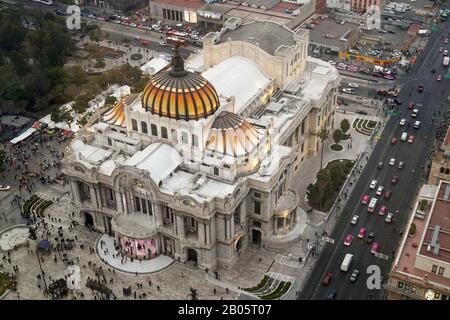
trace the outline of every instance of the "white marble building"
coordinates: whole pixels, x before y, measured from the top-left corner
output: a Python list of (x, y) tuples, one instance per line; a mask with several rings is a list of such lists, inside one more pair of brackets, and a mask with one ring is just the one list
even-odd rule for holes
[(124, 253), (143, 259), (150, 259), (161, 253), (182, 261), (194, 261), (200, 268), (214, 270), (217, 266), (232, 267), (250, 243), (265, 245), (291, 237), (300, 221), (297, 207), (299, 196), (291, 187), (293, 177), (306, 158), (321, 150), (317, 134), (322, 127), (332, 129), (338, 87), (340, 79), (336, 70), (325, 62), (307, 57), (308, 32), (302, 29), (298, 34), (273, 22), (261, 21), (241, 26), (237, 25), (206, 36), (203, 56), (196, 60), (196, 66), (184, 66), (184, 61), (176, 53), (169, 70), (163, 70), (153, 76), (142, 93), (126, 95), (112, 108), (104, 112), (98, 121), (83, 128), (76, 136), (66, 153), (63, 171), (70, 182), (72, 199), (79, 209), (78, 220), (102, 232), (114, 234)]

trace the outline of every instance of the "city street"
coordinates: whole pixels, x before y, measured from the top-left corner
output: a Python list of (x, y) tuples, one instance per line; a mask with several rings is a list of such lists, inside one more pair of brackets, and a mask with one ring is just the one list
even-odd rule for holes
[[(447, 97), (449, 89), (447, 79), (437, 83), (436, 78), (437, 73), (445, 73), (446, 69), (442, 67), (442, 56), (437, 50), (442, 44), (441, 35), (447, 35), (450, 26), (446, 23), (441, 31), (433, 34), (417, 64), (400, 92), (399, 98), (404, 102), (400, 109), (400, 114), (390, 118), (377, 144), (340, 217), (330, 237), (335, 240), (334, 244), (322, 242), (321, 255), (306, 284), (300, 298), (305, 299), (326, 299), (331, 288), (337, 291), (336, 299), (384, 299), (385, 290), (368, 290), (366, 286), (366, 267), (376, 264), (380, 266), (382, 276), (386, 279), (396, 249), (409, 214), (420, 183), (424, 181), (422, 174), (435, 134), (437, 121), (433, 114), (440, 109), (440, 116), (445, 109), (443, 103)], [(367, 207), (361, 204), (361, 198), (366, 194), (374, 198), (375, 191), (368, 188), (369, 182), (374, 179), (387, 190), (392, 190), (392, 196), (390, 200), (379, 199), (378, 210), (372, 213), (367, 213)], [(358, 229), (362, 227), (367, 228), (367, 233), (371, 231), (375, 233), (375, 239), (381, 246), (380, 252), (388, 256), (388, 261), (376, 257), (370, 253), (370, 245), (357, 238)], [(399, 126), (399, 121), (402, 116), (409, 120), (411, 111), (406, 108), (409, 100), (425, 105), (416, 119), (422, 122), (420, 129)], [(353, 262), (347, 274), (339, 270), (346, 252), (354, 255)], [(384, 221), (385, 217), (377, 214), (381, 205), (387, 205), (387, 212), (394, 212), (394, 221), (388, 224)], [(400, 142), (400, 136), (403, 131), (416, 136), (414, 143)], [(356, 283), (351, 283), (347, 280), (353, 269), (358, 269), (362, 274)], [(325, 272), (331, 272), (334, 276), (329, 286), (323, 286), (321, 282)], [(390, 158), (405, 162), (405, 166), (402, 170), (388, 164)], [(347, 234), (352, 234), (354, 238), (353, 242), (348, 248), (342, 243)], [(349, 223), (353, 214), (359, 214), (360, 221), (354, 226)], [(399, 176), (399, 181), (394, 187), (390, 182), (394, 174)], [(420, 93), (415, 90), (420, 83), (425, 86), (424, 92)], [(397, 137), (398, 141), (394, 146), (390, 141), (392, 137)], [(383, 168), (378, 170), (377, 165), (381, 160), (384, 164)], [(436, 74), (430, 72), (433, 67), (438, 70)]]

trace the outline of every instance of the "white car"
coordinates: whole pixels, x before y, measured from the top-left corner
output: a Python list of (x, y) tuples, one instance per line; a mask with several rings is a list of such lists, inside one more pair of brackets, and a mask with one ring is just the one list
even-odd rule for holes
[(354, 215), (352, 218), (350, 223), (353, 225), (357, 224), (358, 220), (359, 220), (359, 216), (358, 215)]
[(372, 180), (369, 187), (371, 189), (375, 189), (377, 184), (377, 180)]
[(379, 186), (376, 192), (376, 195), (381, 196), (383, 193), (384, 188), (383, 186)]
[(195, 52), (193, 53), (200, 54), (201, 52), (201, 50), (197, 49), (193, 51)]
[(415, 121), (414, 126), (415, 129), (419, 129), (420, 127), (421, 122), (419, 121)]
[(444, 50), (443, 53), (444, 56), (447, 56), (448, 54), (448, 50)]
[(333, 66), (337, 65), (336, 64), (336, 62), (332, 60), (329, 60), (328, 63)]
[(355, 92), (353, 88), (344, 88), (343, 87), (342, 92), (349, 94), (355, 94)]
[(385, 220), (386, 223), (391, 223), (392, 221), (393, 213), (389, 212), (386, 217)]
[(401, 119), (399, 124), (402, 126), (404, 126), (406, 124), (406, 120), (407, 119), (403, 118)]
[(389, 162), (389, 165), (394, 166), (396, 162), (396, 159), (395, 158), (391, 158)]
[(0, 185), (0, 191), (9, 191), (11, 187), (7, 185)]
[(160, 42), (159, 45), (162, 46), (167, 46), (167, 43), (165, 42)]
[(352, 88), (356, 88), (355, 89), (359, 87), (359, 84), (357, 83), (349, 83), (348, 86)]

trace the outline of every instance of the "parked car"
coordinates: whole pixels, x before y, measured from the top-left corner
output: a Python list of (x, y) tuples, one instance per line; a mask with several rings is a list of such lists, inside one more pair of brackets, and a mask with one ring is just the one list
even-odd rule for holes
[(359, 87), (359, 84), (357, 83), (349, 83), (348, 86), (352, 88), (356, 88), (355, 89)]
[(400, 127), (401, 126), (405, 125), (406, 121), (405, 117), (404, 119), (403, 117), (400, 121), (399, 125), (400, 123)]
[[(332, 300), (334, 300), (336, 297), (337, 293), (335, 289), (331, 289), (328, 294), (327, 297), (327, 299)], [(343, 24), (342, 22), (341, 24)]]
[(421, 122), (419, 121), (415, 121), (414, 126), (412, 126), (416, 129), (419, 129), (420, 128)]
[(0, 185), (0, 191), (9, 191), (11, 188), (9, 185)]

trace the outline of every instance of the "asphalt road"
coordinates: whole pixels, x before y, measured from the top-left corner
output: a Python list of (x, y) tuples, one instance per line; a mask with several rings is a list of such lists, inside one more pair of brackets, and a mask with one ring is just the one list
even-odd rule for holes
[[(399, 96), (403, 103), (399, 110), (406, 119), (410, 119), (411, 111), (407, 109), (407, 102), (411, 100), (424, 106), (419, 112), (417, 120), (421, 121), (421, 129), (399, 125), (400, 115), (391, 117), (386, 126), (344, 209), (330, 237), (335, 240), (335, 244), (323, 243), (318, 260), (300, 295), (300, 299), (326, 299), (330, 289), (334, 288), (337, 292), (336, 299), (384, 299), (385, 292), (384, 288), (369, 290), (366, 285), (367, 275), (366, 270), (369, 265), (380, 265), (382, 277), (386, 280), (400, 239), (400, 230), (404, 229), (419, 187), (423, 181), (422, 174), (433, 144), (437, 120), (432, 123), (433, 113), (440, 108), (442, 114), (446, 107), (450, 80), (443, 79), (440, 83), (436, 79), (437, 73), (445, 74), (447, 69), (442, 66), (442, 55), (438, 51), (439, 46), (450, 47), (450, 45), (444, 45), (440, 37), (450, 31), (449, 22), (442, 26), (440, 31), (433, 34), (417, 64), (405, 82)], [(369, 184), (372, 179), (378, 180), (378, 184), (393, 192), (389, 201), (379, 197), (377, 209), (374, 213), (368, 213), (367, 206), (361, 204), (361, 197), (366, 194), (375, 198), (375, 190), (369, 190)], [(375, 234), (375, 241), (380, 242), (380, 252), (390, 257), (387, 261), (376, 257), (370, 253), (370, 244), (364, 243), (357, 236), (360, 227), (367, 227), (367, 233), (372, 230)], [(389, 224), (384, 221), (385, 217), (377, 214), (381, 205), (386, 205), (389, 212), (394, 212), (394, 221)], [(346, 253), (354, 254), (353, 262), (347, 273), (339, 269)], [(415, 143), (401, 142), (400, 135), (405, 131), (415, 136)], [(358, 269), (361, 273), (356, 283), (350, 283), (348, 279), (353, 269)], [(328, 287), (320, 284), (326, 271), (334, 275)], [(353, 234), (353, 242), (348, 247), (343, 244), (346, 234)], [(358, 214), (361, 218), (355, 226), (350, 225), (351, 216)], [(394, 186), (390, 182), (394, 174), (399, 176), (399, 182)], [(425, 91), (420, 93), (416, 90), (418, 83), (425, 85)], [(389, 166), (388, 162), (391, 157), (397, 160), (396, 166)], [(402, 169), (397, 168), (398, 161), (404, 161), (407, 165)], [(394, 146), (390, 142), (392, 137), (398, 137), (398, 142)], [(377, 169), (378, 161), (384, 161), (383, 169)], [(430, 72), (433, 67), (437, 69), (436, 74)]]

